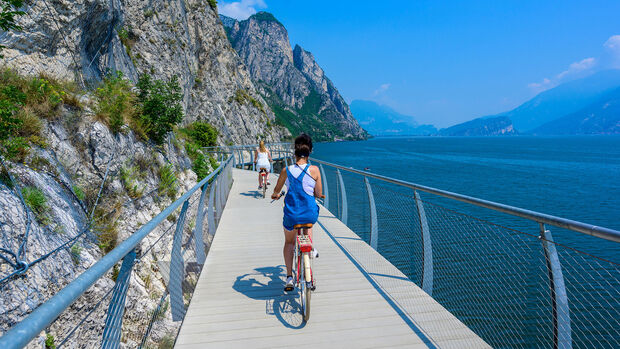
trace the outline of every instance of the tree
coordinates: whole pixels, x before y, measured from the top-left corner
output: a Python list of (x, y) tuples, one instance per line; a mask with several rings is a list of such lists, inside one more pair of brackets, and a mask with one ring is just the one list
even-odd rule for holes
[(160, 80), (152, 80), (150, 74), (144, 74), (139, 79), (137, 86), (139, 90), (138, 98), (142, 107), (142, 118), (146, 126), (148, 137), (158, 144), (162, 144), (167, 134), (172, 131), (173, 126), (182, 121), (183, 117), (183, 110), (181, 104), (182, 96), (180, 87), (176, 76), (167, 82)]
[[(23, 0), (0, 0), (1, 11), (0, 14), (0, 28), (4, 31), (17, 30), (21, 30), (21, 27), (15, 23), (16, 17), (25, 14), (23, 11), (17, 10), (23, 6)], [(6, 46), (0, 45), (0, 52)], [(0, 54), (0, 58), (4, 58), (1, 53)]]

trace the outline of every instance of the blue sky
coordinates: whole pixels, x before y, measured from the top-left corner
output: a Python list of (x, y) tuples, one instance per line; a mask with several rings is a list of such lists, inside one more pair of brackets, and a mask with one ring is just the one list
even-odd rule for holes
[(504, 1), (418, 1), (347, 1), (241, 0), (218, 2), (220, 12), (242, 19), (257, 11), (265, 10), (274, 14), (287, 28), (292, 45), (298, 44), (311, 52), (348, 102), (357, 99), (373, 100), (415, 117), (417, 121), (445, 127), (481, 116), (509, 110), (544, 90), (563, 82), (584, 76), (598, 70), (620, 67), (620, 0), (570, 1)]

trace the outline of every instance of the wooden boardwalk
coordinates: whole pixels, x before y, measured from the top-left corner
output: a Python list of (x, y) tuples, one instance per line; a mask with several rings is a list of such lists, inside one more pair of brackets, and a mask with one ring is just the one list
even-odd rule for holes
[(285, 272), (283, 264), (282, 200), (272, 203), (258, 195), (256, 173), (235, 169), (233, 186), (196, 289), (175, 345), (176, 348), (268, 348), (306, 346), (321, 348), (432, 347), (445, 348), (474, 348), (489, 347), (486, 343), (417, 286), (325, 209), (321, 207), (319, 222), (314, 228), (314, 241), (321, 255), (314, 263), (318, 289), (312, 295), (311, 317), (307, 324), (302, 321), (295, 291), (289, 294), (283, 291)]

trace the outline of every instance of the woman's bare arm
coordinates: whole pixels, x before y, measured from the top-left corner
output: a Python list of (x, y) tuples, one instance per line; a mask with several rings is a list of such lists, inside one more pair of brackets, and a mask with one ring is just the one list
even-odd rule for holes
[(280, 174), (272, 195), (271, 194), (271, 198), (275, 200), (279, 199), (280, 193), (284, 185), (287, 178), (287, 172), (285, 167), (281, 172)]
[(313, 178), (314, 178), (316, 182), (314, 190), (314, 196), (318, 198), (322, 198), (323, 197), (322, 192), (322, 183), (320, 170), (316, 166), (312, 166), (310, 169), (311, 174)]

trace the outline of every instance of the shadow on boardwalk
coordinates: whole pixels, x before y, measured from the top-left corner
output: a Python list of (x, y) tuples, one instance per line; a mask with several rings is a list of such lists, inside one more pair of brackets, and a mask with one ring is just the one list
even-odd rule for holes
[(298, 302), (298, 295), (297, 291), (287, 293), (283, 291), (284, 286), (285, 266), (281, 265), (256, 268), (251, 272), (237, 277), (233, 287), (237, 292), (241, 293), (250, 298), (257, 300), (265, 300), (266, 304), (266, 314), (275, 316), (285, 327), (295, 329), (300, 329), (305, 326), (301, 314), (301, 307)]
[(252, 197), (256, 199), (263, 199), (262, 195), (262, 191), (256, 190), (252, 191), (249, 191), (241, 193), (240, 194), (241, 196)]

